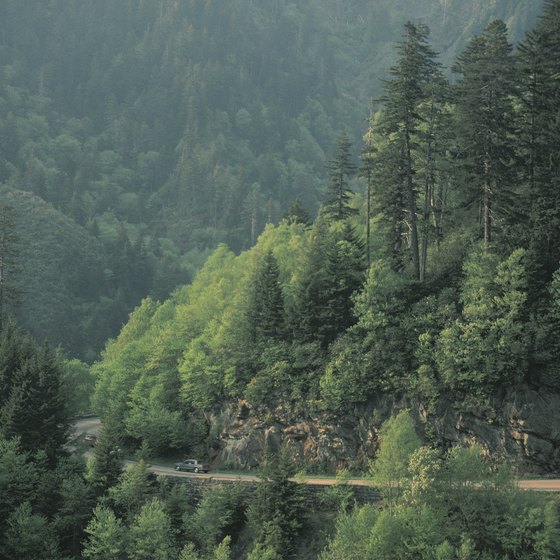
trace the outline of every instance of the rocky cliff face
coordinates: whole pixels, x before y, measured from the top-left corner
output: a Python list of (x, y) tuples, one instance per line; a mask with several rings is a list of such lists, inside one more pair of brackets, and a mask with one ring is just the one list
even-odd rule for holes
[(464, 410), (454, 410), (442, 403), (439, 408), (439, 413), (433, 421), (438, 436), (447, 444), (460, 444), (479, 443), (493, 458), (511, 460), (519, 471), (544, 474), (560, 473), (560, 394), (548, 391), (544, 388), (537, 390), (524, 386), (514, 389), (510, 389), (492, 399), (489, 407), (481, 408), (474, 407)]
[(295, 461), (322, 470), (334, 471), (342, 467), (365, 467), (376, 451), (378, 430), (383, 421), (399, 409), (408, 406), (418, 418), (419, 429), (429, 434), (429, 439), (437, 441), (445, 446), (479, 444), (494, 460), (510, 460), (520, 472), (549, 474), (560, 472), (560, 395), (523, 386), (494, 397), (487, 407), (475, 406), (458, 409), (444, 398), (439, 401), (433, 413), (428, 413), (420, 403), (400, 401), (387, 397), (358, 406), (344, 417), (322, 414), (294, 417), (281, 407), (265, 412), (253, 410), (247, 402), (232, 404), (210, 419), (214, 432), (219, 432), (220, 449), (214, 460), (214, 464), (237, 468), (250, 469), (257, 466), (265, 450), (275, 451), (282, 447), (288, 448)]

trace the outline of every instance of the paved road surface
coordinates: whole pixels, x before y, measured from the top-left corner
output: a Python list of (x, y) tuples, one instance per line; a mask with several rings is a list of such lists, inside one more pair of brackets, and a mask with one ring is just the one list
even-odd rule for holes
[(88, 417), (84, 418), (81, 418), (76, 421), (74, 425), (74, 431), (75, 437), (83, 433), (86, 433), (94, 435), (99, 435), (101, 428), (101, 423), (99, 417)]
[[(180, 476), (185, 477), (210, 478), (214, 480), (224, 480), (257, 481), (260, 479), (256, 476), (247, 474), (239, 475), (220, 473), (199, 474), (179, 472), (170, 467), (151, 465), (148, 469), (156, 474)], [(521, 489), (545, 491), (552, 491), (556, 492), (560, 491), (560, 479), (544, 479), (540, 480), (522, 480), (518, 481), (518, 485)], [(95, 435), (99, 435), (101, 427), (100, 419), (96, 417), (79, 419), (75, 424), (74, 432), (76, 436), (84, 433), (90, 433)], [(336, 479), (332, 478), (309, 478), (305, 481), (310, 484), (327, 486), (335, 484)], [(353, 479), (348, 481), (349, 484), (359, 486), (368, 485), (368, 481), (361, 479)], [(132, 461), (126, 461), (126, 464), (132, 464)]]

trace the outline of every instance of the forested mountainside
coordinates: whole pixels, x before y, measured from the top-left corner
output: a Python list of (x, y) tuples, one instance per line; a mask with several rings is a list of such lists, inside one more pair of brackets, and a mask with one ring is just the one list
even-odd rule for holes
[[(444, 70), (427, 26), (419, 19), (403, 23), (376, 106), (360, 93), (370, 77), (357, 71), (354, 91), (344, 79), (357, 69), (353, 57), (368, 41), (347, 34), (374, 17), (376, 4), (245, 2), (189, 2), (60, 2), (0, 3), (16, 27), (3, 27), (1, 56), (18, 62), (2, 64), (2, 174), (0, 214), (0, 560), (392, 560), (551, 560), (560, 557), (560, 501), (556, 495), (519, 490), (514, 473), (559, 474), (560, 468), (560, 0), (547, 0), (533, 28), (514, 45), (504, 20), (486, 21), (461, 48), (447, 37), (458, 53)], [(36, 341), (5, 314), (11, 307), (87, 355), (144, 292), (149, 293), (92, 367)], [(224, 484), (200, 474), (155, 477), (146, 461), (171, 464), (188, 454), (217, 468), (251, 469), (250, 486)], [(99, 437), (81, 431), (73, 416), (93, 409), (103, 417)], [(337, 473), (337, 483), (313, 494), (306, 483), (306, 472)], [(358, 504), (347, 482), (352, 474), (363, 475), (374, 503)], [(418, 11), (439, 6), (438, 18), (461, 14), (465, 2), (415, 2)], [(489, 3), (514, 25), (527, 3)], [(232, 29), (250, 55), (242, 60), (221, 41)], [(63, 49), (54, 37), (64, 37), (83, 52)], [(182, 100), (172, 117), (162, 100)], [(279, 50), (259, 52), (248, 37)], [(93, 35), (91, 22), (103, 22), (104, 35)], [(143, 76), (134, 92), (127, 87), (133, 76)], [(150, 95), (166, 74), (168, 87)], [(54, 314), (59, 299), (65, 299), (65, 313)], [(196, 53), (186, 66), (180, 53)], [(309, 74), (299, 68), (301, 62), (313, 63)], [(304, 168), (300, 183), (289, 173)], [(29, 34), (26, 21), (42, 24)]]
[[(481, 436), (490, 453), (515, 453), (522, 467), (544, 470), (558, 470), (558, 415), (546, 403), (560, 387), (558, 334), (559, 330), (560, 242), (559, 80), (560, 3), (547, 3), (546, 13), (513, 53), (506, 25), (497, 19), (471, 40), (452, 66), (456, 77), (451, 85), (441, 70), (424, 24), (407, 23), (382, 97), (384, 104), (364, 128), (360, 170), (351, 156), (352, 139), (341, 133), (328, 163), (329, 187), (319, 214), (312, 224), (298, 206), (278, 226), (268, 225), (253, 248), (238, 255), (221, 244), (194, 279), (162, 304), (146, 298), (94, 367), (97, 377), (94, 405), (103, 416), (115, 415), (130, 445), (157, 454), (185, 447), (248, 467), (257, 462), (255, 448), (263, 450), (267, 439), (292, 446), (293, 455), (319, 467), (366, 463), (376, 420), (389, 403), (407, 402), (422, 413), (427, 433), (440, 445), (446, 445), (439, 414), (465, 413), (451, 424), (465, 425), (468, 412), (496, 427)], [(543, 433), (531, 427), (528, 418), (540, 406), (548, 411)], [(335, 430), (348, 416), (355, 420), (351, 437)], [(260, 434), (246, 455), (242, 448), (252, 437), (243, 420)], [(351, 190), (357, 171), (366, 187), (363, 196)], [(532, 402), (526, 391), (535, 391), (540, 404)], [(479, 439), (466, 428), (464, 438)], [(504, 397), (519, 406), (507, 407)]]
[[(503, 18), (510, 27), (510, 39), (519, 41), (538, 15), (542, 2), (533, 0), (466, 3), (460, 0), (351, 2), (217, 1), (100, 1), (84, 3), (67, 0), (4, 0), (0, 5), (0, 179), (8, 188), (33, 194), (49, 206), (23, 197), (40, 213), (57, 213), (67, 226), (59, 250), (86, 235), (85, 247), (95, 247), (97, 264), (102, 273), (93, 291), (75, 288), (42, 302), (42, 310), (28, 303), (18, 311), (20, 320), (40, 339), (46, 336), (73, 354), (91, 361), (99, 350), (101, 341), (116, 334), (142, 296), (164, 299), (175, 286), (186, 283), (220, 241), (237, 251), (250, 247), (267, 223), (278, 223), (297, 198), (313, 216), (323, 200), (328, 182), (325, 164), (333, 155), (339, 130), (347, 129), (356, 152), (371, 98), (378, 97), (395, 53), (393, 46), (406, 19), (421, 19), (432, 28), (435, 47), (450, 65), (467, 40), (494, 18)], [(26, 291), (44, 280), (38, 274), (56, 260), (47, 251), (38, 253), (39, 267), (23, 266), (19, 279)], [(75, 317), (74, 327), (81, 334), (69, 337), (55, 317)], [(15, 217), (23, 230), (26, 226), (26, 209)], [(40, 219), (48, 230), (52, 221), (45, 215)], [(73, 310), (86, 310), (79, 319)]]

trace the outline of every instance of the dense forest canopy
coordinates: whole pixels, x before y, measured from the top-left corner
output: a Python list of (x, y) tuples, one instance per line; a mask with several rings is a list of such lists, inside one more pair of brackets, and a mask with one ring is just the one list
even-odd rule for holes
[[(560, 505), (553, 496), (517, 490), (510, 465), (476, 432), (456, 446), (442, 435), (441, 418), (475, 409), (488, 434), (501, 422), (496, 402), (512, 399), (517, 448), (527, 451), (520, 393), (527, 388), (554, 404), (560, 387), (560, 1), (398, 0), (290, 3), (282, 0), (89, 2), (4, 0), (0, 5), (0, 385), (0, 560), (144, 560), (348, 560), (550, 560), (560, 556)], [(231, 469), (258, 466), (260, 480), (251, 493), (239, 485), (204, 484), (200, 495), (169, 477), (154, 477), (145, 461), (173, 461), (188, 454)], [(102, 431), (85, 464), (80, 434), (71, 435), (72, 416), (93, 410), (103, 417)], [(559, 472), (558, 410), (539, 420), (552, 434), (541, 447), (541, 472)], [(383, 501), (358, 506), (348, 485), (349, 469), (368, 478)], [(312, 496), (298, 471), (338, 472), (337, 484)], [(271, 436), (229, 455), (227, 466), (221, 453), (230, 442), (241, 443), (244, 423)], [(46, 335), (93, 366), (37, 342), (9, 317), (11, 311), (38, 336)], [(352, 418), (351, 434), (368, 433), (351, 449), (329, 428)], [(286, 435), (295, 422), (308, 429)], [(136, 459), (123, 471), (124, 458)]]
[[(382, 393), (419, 399), (428, 411), (436, 409), (439, 397), (452, 395), (457, 403), (484, 403), (498, 391), (524, 383), (558, 389), (557, 344), (551, 335), (557, 327), (560, 249), (558, 176), (557, 3), (550, 3), (546, 13), (514, 52), (505, 23), (496, 19), (469, 42), (452, 67), (454, 80), (447, 80), (425, 24), (406, 22), (381, 98), (382, 104), (365, 125), (359, 167), (346, 132), (339, 133), (326, 166), (328, 174), (322, 208), (313, 223), (295, 209), (276, 226), (269, 224), (250, 250), (238, 254), (221, 244), (193, 279), (162, 304), (146, 298), (116, 339), (109, 343), (94, 370), (97, 376), (94, 405), (103, 415), (115, 411), (131, 443), (161, 454), (165, 449), (211, 443), (193, 420), (232, 400), (243, 399), (253, 406), (271, 409), (280, 405), (295, 415), (324, 411), (344, 413)], [(352, 190), (361, 183), (363, 195)]]
[[(0, 180), (9, 188), (34, 194), (48, 205), (20, 196), (18, 226), (23, 231), (29, 206), (63, 214), (72, 230), (59, 237), (62, 250), (91, 267), (97, 289), (78, 285), (64, 294), (48, 278), (58, 273), (48, 252), (33, 250), (29, 258), (40, 262), (43, 304), (29, 303), (18, 311), (20, 319), (40, 340), (46, 336), (73, 354), (92, 361), (105, 339), (116, 335), (130, 312), (146, 295), (163, 300), (175, 286), (186, 283), (220, 241), (238, 251), (252, 246), (266, 223), (278, 223), (296, 199), (314, 216), (324, 197), (328, 179), (326, 167), (340, 130), (347, 129), (355, 153), (370, 99), (378, 97), (396, 52), (393, 47), (406, 19), (422, 18), (432, 28), (435, 47), (448, 67), (468, 39), (495, 17), (508, 22), (512, 39), (519, 40), (538, 15), (541, 1), (479, 3), (472, 9), (463, 1), (292, 2), (278, 1), (116, 1), (76, 2), (72, 0), (4, 0), (0, 6)], [(36, 272), (30, 263), (21, 273), (22, 290), (34, 298)], [(81, 336), (70, 336), (54, 317), (70, 317)], [(72, 252), (73, 238), (88, 237), (82, 251)]]

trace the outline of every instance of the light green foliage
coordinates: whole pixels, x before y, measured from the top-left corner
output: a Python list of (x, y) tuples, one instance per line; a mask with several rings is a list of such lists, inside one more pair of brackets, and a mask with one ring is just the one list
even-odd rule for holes
[(373, 527), (379, 515), (378, 509), (372, 505), (366, 505), (350, 513), (341, 512), (337, 520), (336, 529), (336, 536), (329, 543), (327, 548), (320, 556), (320, 560), (363, 560), (365, 556), (366, 544)]
[(248, 556), (248, 560), (256, 560), (262, 558), (269, 560), (282, 560), (285, 558), (283, 546), (281, 531), (277, 524), (273, 521), (264, 521), (260, 527), (259, 536), (260, 541), (256, 541)]
[(153, 499), (145, 504), (133, 521), (129, 529), (129, 540), (128, 551), (129, 557), (139, 560), (172, 560), (174, 557), (174, 552), (171, 543), (171, 526), (162, 504), (158, 499)]
[(485, 394), (500, 384), (523, 380), (526, 370), (528, 344), (523, 316), (526, 293), (526, 279), (524, 265), (524, 251), (520, 249), (501, 262), (495, 255), (485, 251), (475, 251), (465, 265), (465, 276), (461, 296), (463, 307), (462, 318), (441, 332), (437, 357), (439, 368), (445, 381), (450, 387), (472, 394)]
[(3, 536), (0, 546), (0, 553), (5, 558), (9, 558), (13, 560), (28, 560), (32, 558), (40, 558), (44, 560), (59, 560), (60, 554), (58, 550), (57, 539), (53, 529), (45, 516), (33, 512), (30, 504), (26, 502), (17, 508), (8, 520), (7, 528)]
[(456, 292), (451, 289), (443, 289), (437, 296), (429, 296), (422, 299), (413, 305), (412, 312), (404, 317), (402, 332), (407, 333), (414, 333), (415, 342), (413, 365), (416, 369), (408, 375), (407, 384), (407, 391), (420, 396), (426, 403), (435, 404), (439, 396), (442, 386), (436, 356), (436, 351), (440, 332), (451, 325), (458, 315), (456, 308)]
[(209, 555), (220, 543), (226, 536), (227, 531), (238, 522), (241, 510), (241, 489), (234, 486), (224, 485), (209, 486), (205, 491), (202, 499), (194, 512), (184, 515), (184, 526), (187, 539), (195, 543), (203, 553)]
[(153, 484), (149, 478), (149, 472), (144, 461), (141, 460), (137, 463), (127, 468), (122, 474), (117, 485), (110, 488), (108, 494), (111, 501), (115, 506), (115, 510), (123, 513), (128, 519), (137, 514), (145, 503), (153, 496), (155, 489)]
[(265, 545), (258, 543), (252, 548), (247, 557), (247, 560), (283, 560), (282, 556), (273, 548), (268, 547)]
[(373, 484), (379, 487), (390, 504), (394, 504), (401, 493), (403, 488), (410, 478), (409, 461), (412, 455), (421, 446), (421, 441), (416, 433), (414, 423), (408, 411), (404, 410), (385, 422), (379, 431), (379, 447), (377, 455), (370, 468), (370, 474)]
[(395, 503), (389, 503), (380, 511), (364, 507), (339, 517), (336, 534), (322, 555), (322, 560), (336, 560), (344, 558), (387, 559), (412, 559), (422, 558), (440, 560), (508, 558), (514, 560), (553, 558), (559, 544), (558, 533), (559, 521), (557, 504), (538, 494), (520, 491), (515, 488), (510, 474), (504, 466), (495, 473), (485, 461), (480, 448), (453, 448), (445, 455), (434, 449), (422, 447), (411, 455), (408, 468), (410, 480), (407, 490)]
[(129, 404), (129, 411), (125, 421), (125, 425), (128, 435), (142, 442), (146, 449), (154, 455), (164, 454), (170, 449), (180, 449), (184, 447), (185, 443), (186, 424), (179, 411), (170, 411), (163, 403), (163, 390), (161, 386), (156, 386), (151, 390), (148, 398), (142, 397), (132, 400)]
[(180, 553), (178, 560), (201, 560), (201, 558), (196, 551), (196, 549), (193, 543), (187, 543), (183, 548)]
[(365, 400), (377, 390), (386, 391), (402, 387), (411, 359), (408, 353), (407, 337), (411, 335), (401, 325), (406, 308), (408, 281), (391, 270), (383, 260), (372, 263), (363, 291), (356, 292), (354, 312), (357, 318), (357, 324), (346, 332), (333, 346), (330, 353), (330, 358), (321, 381), (321, 393), (328, 406), (337, 409), (341, 408), (350, 402), (359, 402)]
[(430, 503), (430, 498), (429, 493), (434, 492), (437, 487), (437, 483), (442, 474), (442, 462), (441, 453), (437, 450), (426, 446), (422, 446), (417, 449), (410, 455), (408, 463), (408, 469), (410, 477), (410, 483), (404, 494), (404, 500), (408, 503)]
[(92, 560), (121, 560), (125, 558), (126, 543), (125, 538), (125, 531), (120, 520), (114, 514), (110, 509), (102, 506), (97, 506), (93, 513), (93, 517), (86, 529), (88, 538), (84, 545), (83, 556)]
[(227, 535), (220, 544), (216, 548), (214, 551), (214, 556), (213, 560), (230, 560), (230, 549), (231, 537)]
[(558, 503), (554, 501), (549, 501), (544, 508), (544, 516), (543, 525), (541, 530), (536, 537), (536, 547), (539, 555), (539, 560), (552, 560), (560, 555), (560, 515)]
[(35, 495), (35, 489), (38, 479), (38, 473), (33, 463), (29, 462), (27, 453), (22, 451), (19, 441), (15, 439), (10, 440), (0, 439), (0, 527), (5, 526), (6, 520), (9, 514), (18, 506), (25, 501), (32, 500)]

